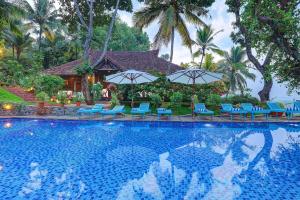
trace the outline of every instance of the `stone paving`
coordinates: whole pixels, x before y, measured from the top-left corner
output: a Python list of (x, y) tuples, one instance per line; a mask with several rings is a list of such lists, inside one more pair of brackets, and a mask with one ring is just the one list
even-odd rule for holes
[(271, 117), (267, 120), (262, 116), (257, 116), (254, 121), (251, 121), (250, 117), (247, 117), (246, 120), (240, 119), (238, 115), (232, 120), (227, 116), (214, 116), (212, 121), (210, 117), (202, 116), (192, 117), (191, 115), (181, 116), (173, 116), (169, 118), (165, 117), (161, 117), (159, 120), (156, 115), (152, 114), (153, 115), (148, 115), (144, 118), (140, 117), (141, 116), (123, 115), (118, 115), (118, 116), (114, 118), (110, 116), (106, 116), (100, 117), (99, 115), (89, 116), (91, 115), (80, 116), (80, 117), (76, 115), (66, 115), (60, 116), (46, 115), (42, 116), (38, 115), (18, 116), (0, 116), (0, 118), (28, 118), (45, 119), (78, 120), (101, 120), (108, 121), (106, 120), (127, 121), (133, 120), (136, 121), (169, 121), (192, 122), (199, 122), (203, 121), (205, 122), (209, 121), (218, 122), (300, 122), (300, 116), (296, 116), (292, 118), (294, 119), (289, 120), (285, 117), (275, 118), (276, 117)]

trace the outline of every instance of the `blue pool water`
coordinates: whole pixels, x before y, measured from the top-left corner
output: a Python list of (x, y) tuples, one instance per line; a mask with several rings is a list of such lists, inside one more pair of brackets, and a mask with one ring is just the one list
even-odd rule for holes
[(205, 199), (209, 200), (234, 199), (300, 199), (300, 123), (191, 123), (169, 122), (113, 122), (13, 119), (0, 119), (0, 199), (88, 199), (119, 199), (123, 200), (138, 199)]

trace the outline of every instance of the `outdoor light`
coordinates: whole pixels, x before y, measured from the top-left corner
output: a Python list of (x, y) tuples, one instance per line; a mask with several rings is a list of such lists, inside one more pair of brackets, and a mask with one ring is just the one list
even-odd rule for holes
[(12, 123), (8, 122), (4, 124), (4, 128), (11, 128), (12, 127)]
[(4, 55), (4, 50), (1, 46), (0, 48), (0, 57), (3, 57)]
[(13, 109), (13, 105), (11, 104), (4, 104), (3, 107), (4, 110), (12, 110)]

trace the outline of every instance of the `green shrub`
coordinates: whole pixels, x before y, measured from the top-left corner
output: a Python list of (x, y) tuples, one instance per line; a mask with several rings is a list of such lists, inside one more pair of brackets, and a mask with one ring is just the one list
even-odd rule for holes
[(36, 93), (42, 92), (42, 91), (47, 93), (49, 96), (53, 96), (60, 90), (64, 87), (64, 79), (61, 78), (61, 77), (53, 75), (41, 75), (35, 76), (37, 75), (30, 75), (32, 76), (27, 76), (20, 80), (20, 85), (25, 88), (32, 88), (34, 89)]
[(179, 92), (175, 92), (171, 95), (170, 100), (171, 106), (174, 108), (179, 108), (181, 106), (183, 99), (183, 94)]
[(241, 96), (243, 95), (234, 95), (236, 96), (231, 96), (226, 99), (225, 97), (223, 100), (223, 102), (232, 103), (230, 104), (237, 105), (241, 103), (252, 103), (254, 105), (260, 105), (260, 101), (256, 98), (249, 95)]
[(197, 95), (193, 95), (192, 100), (193, 104), (195, 104), (199, 103), (199, 100)]
[(23, 65), (17, 61), (8, 59), (9, 60), (1, 60), (0, 63), (0, 83), (4, 85), (17, 85), (19, 84), (19, 80), (25, 75), (23, 74), (27, 72), (26, 71)]
[(114, 91), (111, 95), (111, 101), (110, 102), (111, 108), (115, 107), (116, 105), (120, 105), (119, 98), (118, 100), (118, 96)]
[(84, 102), (85, 99), (83, 93), (81, 92), (77, 92), (74, 94), (73, 101), (74, 102)]
[(100, 99), (102, 95), (102, 93), (103, 85), (99, 82), (98, 82), (94, 84), (93, 85), (91, 89), (91, 92), (93, 96), (93, 99), (96, 100)]
[(53, 75), (42, 75), (41, 77), (36, 84), (35, 87), (37, 90), (38, 91), (42, 91), (46, 92), (49, 96), (53, 96), (54, 95), (60, 90), (64, 87), (64, 79), (61, 78), (61, 77)]
[(151, 102), (154, 107), (154, 108), (158, 108), (161, 104), (162, 103), (162, 99), (160, 95), (158, 94), (151, 94), (150, 97)]
[(36, 98), (40, 101), (45, 102), (49, 100), (49, 97), (47, 93), (43, 92), (39, 92), (36, 96)]
[(213, 107), (218, 106), (220, 105), (222, 100), (220, 95), (216, 94), (210, 94), (207, 99), (206, 102), (206, 103), (208, 106), (212, 106)]
[(68, 98), (67, 99), (68, 95), (67, 97), (67, 92), (63, 91), (58, 91), (57, 95), (57, 99), (59, 102), (59, 103), (63, 105), (67, 104)]

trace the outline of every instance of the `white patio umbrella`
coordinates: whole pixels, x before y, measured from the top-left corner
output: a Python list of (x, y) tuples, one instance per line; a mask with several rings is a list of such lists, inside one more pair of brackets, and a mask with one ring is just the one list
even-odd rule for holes
[(197, 84), (207, 84), (213, 82), (218, 81), (222, 79), (223, 74), (219, 73), (210, 72), (203, 69), (199, 69), (191, 68), (190, 69), (182, 70), (180, 70), (166, 77), (172, 82), (173, 82), (185, 84), (191, 84), (194, 86), (193, 87)]
[(131, 106), (133, 106), (133, 85), (136, 84), (148, 83), (157, 80), (157, 77), (145, 72), (133, 70), (128, 70), (126, 71), (110, 75), (106, 77), (106, 81), (109, 82), (117, 84), (129, 84), (131, 85), (132, 95), (132, 99)]
[(185, 84), (189, 84), (193, 85), (193, 96), (195, 93), (195, 85), (198, 84), (207, 84), (213, 82), (218, 81), (222, 79), (223, 74), (211, 72), (207, 71), (203, 69), (191, 68), (184, 70), (180, 70), (166, 77), (172, 82)]

